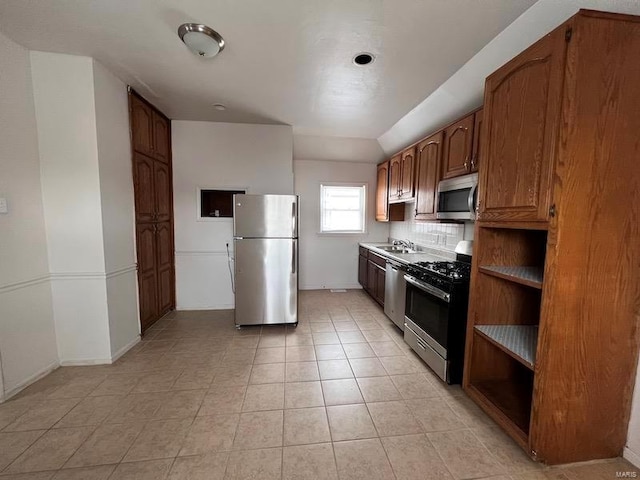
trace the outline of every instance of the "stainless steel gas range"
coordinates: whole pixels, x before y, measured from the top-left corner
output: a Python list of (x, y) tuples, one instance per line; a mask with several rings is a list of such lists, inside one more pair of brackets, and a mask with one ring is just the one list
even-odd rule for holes
[(469, 290), (471, 256), (458, 254), (454, 262), (418, 262), (405, 267), (406, 295), (404, 339), (412, 348), (433, 370), (441, 378), (449, 384), (460, 383), (462, 378)]

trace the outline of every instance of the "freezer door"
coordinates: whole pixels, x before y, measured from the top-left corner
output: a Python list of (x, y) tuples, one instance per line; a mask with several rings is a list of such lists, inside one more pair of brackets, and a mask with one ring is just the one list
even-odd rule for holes
[(234, 199), (234, 236), (246, 238), (297, 238), (298, 202), (298, 197), (294, 195), (257, 195), (235, 194)]
[(234, 239), (235, 268), (235, 325), (251, 325), (293, 323), (297, 323), (298, 268), (297, 239)]

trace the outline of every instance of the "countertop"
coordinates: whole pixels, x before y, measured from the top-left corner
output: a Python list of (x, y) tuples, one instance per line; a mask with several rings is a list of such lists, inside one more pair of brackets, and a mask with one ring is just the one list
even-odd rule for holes
[(451, 261), (455, 259), (455, 253), (451, 252), (437, 251), (422, 251), (415, 253), (400, 253), (388, 252), (379, 248), (385, 246), (391, 246), (391, 244), (387, 242), (381, 242), (377, 243), (360, 243), (359, 245), (372, 251), (380, 255), (404, 264), (408, 264), (427, 261)]

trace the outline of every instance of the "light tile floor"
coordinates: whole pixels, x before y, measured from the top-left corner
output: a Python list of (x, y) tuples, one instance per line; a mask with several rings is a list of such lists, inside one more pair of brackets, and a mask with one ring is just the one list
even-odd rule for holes
[(173, 312), (158, 322), (133, 349), (112, 366), (61, 367), (0, 407), (0, 479), (210, 479), (310, 479), (394, 479), (403, 480), (491, 478), (495, 480), (614, 479), (617, 473), (638, 470), (622, 459), (564, 468), (545, 468), (533, 462), (455, 386), (444, 385), (405, 345), (400, 332), (362, 290), (337, 293), (314, 291), (300, 294), (300, 322), (297, 328), (277, 326), (234, 328), (232, 311)]

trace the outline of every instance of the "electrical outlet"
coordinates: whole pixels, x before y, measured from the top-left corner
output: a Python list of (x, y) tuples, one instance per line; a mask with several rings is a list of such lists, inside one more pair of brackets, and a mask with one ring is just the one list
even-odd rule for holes
[(0, 198), (0, 214), (7, 214), (8, 212), (8, 206), (7, 199), (5, 198)]

